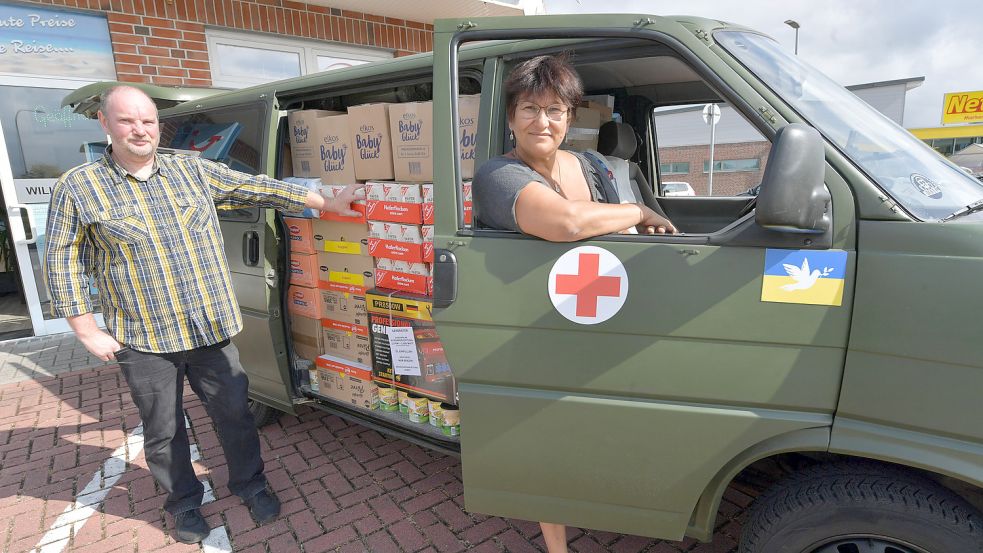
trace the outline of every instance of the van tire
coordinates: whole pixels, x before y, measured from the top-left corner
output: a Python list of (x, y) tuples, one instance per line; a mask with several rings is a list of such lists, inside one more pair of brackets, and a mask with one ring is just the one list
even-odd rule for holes
[(769, 490), (755, 501), (740, 541), (739, 553), (835, 553), (840, 551), (926, 553), (983, 553), (983, 521), (979, 512), (965, 500), (929, 478), (892, 466), (871, 462), (845, 462), (815, 465), (793, 474)]
[(281, 411), (250, 398), (249, 403), (249, 410), (253, 416), (256, 428), (262, 428), (277, 421), (282, 413)]

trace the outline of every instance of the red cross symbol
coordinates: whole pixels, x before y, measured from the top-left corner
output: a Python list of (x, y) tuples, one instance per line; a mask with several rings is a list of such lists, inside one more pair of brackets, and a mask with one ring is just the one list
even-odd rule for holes
[(600, 255), (596, 253), (580, 253), (578, 270), (579, 274), (573, 275), (556, 274), (556, 294), (569, 294), (577, 296), (576, 313), (577, 317), (596, 317), (598, 298), (602, 296), (616, 297), (620, 295), (621, 287), (620, 276), (599, 276), (599, 261)]

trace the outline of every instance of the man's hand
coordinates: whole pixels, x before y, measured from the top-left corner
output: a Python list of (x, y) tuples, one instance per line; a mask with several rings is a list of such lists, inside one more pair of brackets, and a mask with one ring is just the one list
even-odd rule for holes
[(123, 348), (112, 336), (101, 330), (99, 330), (93, 333), (85, 335), (77, 335), (80, 341), (92, 355), (103, 361), (111, 361), (115, 360), (113, 353)]
[(344, 216), (354, 217), (362, 215), (360, 213), (351, 209), (351, 204), (354, 200), (365, 199), (364, 183), (362, 184), (353, 184), (347, 186), (343, 189), (333, 198), (325, 198), (325, 210)]
[(103, 361), (110, 361), (115, 360), (113, 353), (122, 349), (121, 344), (110, 335), (97, 326), (94, 316), (90, 312), (82, 315), (66, 318), (67, 321), (79, 340), (92, 355)]

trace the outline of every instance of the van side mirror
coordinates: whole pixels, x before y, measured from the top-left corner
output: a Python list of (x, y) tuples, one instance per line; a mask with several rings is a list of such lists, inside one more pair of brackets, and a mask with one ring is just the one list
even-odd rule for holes
[(824, 184), (825, 162), (822, 137), (813, 127), (794, 122), (778, 130), (761, 183), (755, 210), (755, 222), (763, 228), (782, 232), (822, 234), (830, 229), (829, 207), (832, 197)]

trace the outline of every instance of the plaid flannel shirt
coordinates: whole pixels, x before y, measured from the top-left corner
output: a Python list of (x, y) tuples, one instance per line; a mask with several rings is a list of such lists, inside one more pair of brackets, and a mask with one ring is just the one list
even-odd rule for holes
[(261, 175), (254, 176), (238, 172), (216, 162), (188, 156), (157, 154), (153, 174), (144, 182), (127, 173), (108, 153), (101, 159), (75, 168), (63, 175), (53, 188), (46, 232), (46, 279), (51, 299), (51, 313), (57, 317), (70, 317), (92, 312), (87, 274), (94, 276), (107, 328), (117, 341), (136, 350), (160, 353), (184, 351), (220, 342), (237, 334), (243, 325), (231, 280), (216, 209), (250, 206), (302, 210), (308, 189)]

